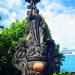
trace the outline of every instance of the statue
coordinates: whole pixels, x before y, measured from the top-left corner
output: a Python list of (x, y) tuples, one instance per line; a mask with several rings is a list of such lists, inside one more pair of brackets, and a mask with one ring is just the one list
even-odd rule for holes
[[(39, 45), (40, 41), (40, 36), (39, 32), (40, 34), (39, 29), (42, 28), (41, 21), (42, 23), (42, 20), (40, 16), (39, 15), (39, 11), (36, 7), (35, 5), (37, 5), (35, 4), (41, 0), (25, 0), (27, 1), (31, 4), (29, 6), (28, 4), (28, 9), (32, 9), (31, 10), (27, 12), (28, 17), (27, 18), (29, 25), (28, 24), (29, 28), (28, 26), (28, 32), (30, 28), (33, 33), (34, 37), (36, 41), (36, 43), (37, 41)], [(31, 2), (30, 3), (30, 1), (31, 1)]]
[(29, 3), (31, 4), (29, 5), (28, 6), (29, 11), (27, 11), (27, 15), (28, 15), (27, 19), (28, 23), (27, 28), (25, 32), (26, 35), (27, 33), (27, 37), (26, 39), (28, 40), (24, 41), (19, 42), (21, 43), (16, 47), (16, 52), (14, 56), (13, 63), (15, 67), (22, 71), (22, 75), (51, 75), (49, 72), (50, 69), (48, 67), (50, 63), (48, 61), (49, 59), (47, 51), (45, 50), (46, 48), (45, 43), (43, 39), (44, 35), (43, 34), (43, 28), (45, 28), (46, 24), (42, 19), (40, 15), (39, 16), (39, 11), (36, 6), (37, 3), (41, 1), (39, 0), (24, 0)]

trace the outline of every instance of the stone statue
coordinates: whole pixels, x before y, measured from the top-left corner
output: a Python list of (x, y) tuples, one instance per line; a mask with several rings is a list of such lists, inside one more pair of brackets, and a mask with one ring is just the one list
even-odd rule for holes
[(22, 75), (50, 75), (48, 71), (48, 58), (46, 52), (45, 48), (46, 50), (45, 42), (43, 40), (43, 35), (44, 37), (43, 32), (43, 28), (45, 27), (46, 23), (44, 22), (39, 14), (39, 11), (36, 6), (37, 3), (41, 1), (39, 0), (24, 0), (29, 3), (31, 4), (29, 5), (28, 6), (29, 11), (27, 13), (28, 16), (27, 19), (28, 22), (27, 29), (25, 32), (26, 35), (27, 33), (27, 37), (26, 39), (28, 40), (24, 41), (19, 42), (21, 43), (16, 47), (16, 53), (15, 53), (13, 61), (12, 61), (15, 67), (22, 71)]

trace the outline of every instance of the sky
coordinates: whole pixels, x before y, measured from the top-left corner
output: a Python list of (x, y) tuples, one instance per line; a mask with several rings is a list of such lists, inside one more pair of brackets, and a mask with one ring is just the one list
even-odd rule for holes
[[(63, 48), (71, 49), (75, 49), (75, 27), (74, 29), (75, 25), (75, 0), (41, 0), (41, 2), (37, 4), (37, 8), (40, 10), (40, 14), (42, 14), (42, 15), (45, 19), (46, 23), (47, 23), (50, 30), (51, 30), (52, 37), (55, 41), (57, 45), (58, 43), (60, 46), (60, 50), (63, 50)], [(9, 27), (11, 23), (15, 21), (16, 19), (21, 20), (25, 18), (26, 17), (27, 7), (28, 3), (27, 3), (23, 0), (0, 0), (0, 15), (2, 18), (1, 22), (0, 20), (0, 25), (4, 25), (5, 27)]]

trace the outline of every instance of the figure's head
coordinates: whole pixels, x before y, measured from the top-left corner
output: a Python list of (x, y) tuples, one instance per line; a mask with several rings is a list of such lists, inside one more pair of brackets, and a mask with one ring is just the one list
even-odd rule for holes
[(38, 4), (36, 3), (40, 2), (40, 0), (24, 0), (29, 3), (33, 2), (34, 4)]

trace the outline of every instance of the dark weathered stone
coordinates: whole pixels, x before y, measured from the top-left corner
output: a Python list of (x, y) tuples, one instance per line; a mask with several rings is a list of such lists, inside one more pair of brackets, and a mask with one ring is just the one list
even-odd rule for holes
[[(49, 64), (48, 54), (46, 50), (44, 49), (46, 49), (45, 42), (43, 40), (43, 36), (44, 36), (43, 32), (43, 28), (44, 28), (46, 24), (42, 19), (39, 14), (39, 10), (38, 12), (37, 8), (32, 9), (32, 8), (31, 8), (31, 11), (27, 11), (31, 13), (28, 13), (28, 17), (27, 18), (28, 22), (28, 26), (26, 32), (28, 36), (26, 37), (29, 38), (25, 41), (21, 41), (20, 43), (16, 48), (16, 52), (14, 56), (13, 63), (15, 67), (22, 71), (22, 75), (50, 75), (49, 71), (50, 71), (49, 65), (50, 63)], [(32, 67), (34, 62), (36, 62), (39, 61), (45, 63), (45, 69), (41, 72), (37, 72), (33, 71)], [(33, 7), (33, 5), (37, 3), (33, 2), (31, 5), (31, 7)], [(30, 0), (27, 0), (25, 1), (30, 3)]]

